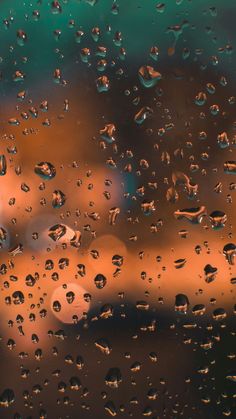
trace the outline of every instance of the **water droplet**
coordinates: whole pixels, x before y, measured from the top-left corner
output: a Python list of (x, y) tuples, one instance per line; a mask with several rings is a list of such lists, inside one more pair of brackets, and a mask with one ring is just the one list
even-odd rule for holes
[(147, 88), (153, 87), (157, 82), (157, 81), (161, 79), (161, 74), (155, 70), (154, 69), (153, 67), (149, 66), (141, 66), (138, 73), (139, 74), (139, 78), (143, 86)]
[(42, 179), (47, 180), (53, 179), (56, 175), (56, 170), (54, 166), (51, 163), (47, 162), (41, 162), (37, 164), (36, 163), (34, 170), (36, 174), (42, 178)]

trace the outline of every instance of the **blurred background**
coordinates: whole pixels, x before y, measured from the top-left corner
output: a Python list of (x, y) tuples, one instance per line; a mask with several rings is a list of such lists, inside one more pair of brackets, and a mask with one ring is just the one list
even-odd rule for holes
[(107, 0), (15, 1), (0, 1), (1, 18), (0, 75), (1, 108), (0, 205), (1, 341), (0, 418), (105, 418), (110, 416), (142, 418), (202, 418), (235, 417), (235, 273), (234, 257), (236, 250), (234, 231), (236, 175), (235, 60), (234, 2), (228, 0), (221, 2), (168, 0), (164, 3), (140, 0), (116, 1)]

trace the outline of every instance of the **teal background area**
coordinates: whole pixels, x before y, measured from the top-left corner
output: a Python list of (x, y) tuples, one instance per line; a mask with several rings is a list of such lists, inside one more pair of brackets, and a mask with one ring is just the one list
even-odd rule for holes
[[(142, 64), (145, 56), (149, 60), (149, 50), (152, 45), (160, 46), (160, 61), (164, 59), (167, 49), (173, 45), (174, 37), (172, 33), (168, 33), (167, 27), (180, 24), (185, 20), (190, 23), (183, 31), (177, 42), (177, 51), (187, 46), (191, 52), (189, 60), (196, 60), (193, 51), (197, 48), (203, 49), (203, 53), (197, 60), (208, 63), (210, 55), (218, 55), (220, 59), (218, 66), (235, 77), (235, 65), (225, 52), (219, 55), (218, 48), (235, 42), (234, 19), (234, 4), (233, 0), (211, 2), (203, 0), (188, 1), (184, 0), (179, 6), (172, 0), (166, 1), (164, 13), (157, 13), (156, 8), (157, 1), (135, 0), (119, 1), (119, 14), (114, 16), (111, 12), (112, 0), (99, 0), (95, 6), (90, 6), (87, 2), (73, 0), (61, 1), (62, 13), (56, 15), (51, 12), (51, 2), (45, 1), (31, 1), (7, 0), (1, 2), (1, 20), (8, 19), (11, 15), (14, 19), (8, 30), (2, 22), (0, 26), (1, 47), (0, 45), (1, 69), (6, 84), (1, 84), (1, 91), (5, 92), (5, 87), (9, 88), (12, 84), (12, 73), (18, 65), (29, 73), (27, 82), (38, 83), (40, 78), (48, 77), (57, 64), (60, 68), (72, 66), (75, 54), (79, 54), (80, 48), (94, 43), (91, 39), (90, 30), (95, 26), (99, 26), (102, 33), (100, 43), (113, 48), (118, 52), (119, 48), (114, 46), (112, 39), (116, 31), (122, 31), (123, 45), (127, 52), (126, 65), (132, 70), (135, 64)], [(21, 47), (16, 43), (16, 32), (19, 28), (27, 32), (28, 40), (25, 46)], [(81, 44), (75, 43), (75, 32), (81, 29), (86, 33)], [(59, 41), (54, 40), (53, 32), (57, 28), (63, 32)], [(33, 10), (40, 10), (40, 21), (34, 21), (32, 15)], [(211, 16), (210, 7), (216, 7), (218, 17)], [(71, 29), (67, 26), (70, 19), (75, 19), (75, 27)], [(25, 65), (20, 62), (22, 56), (28, 56), (28, 61)], [(107, 36), (106, 29), (107, 25), (111, 25), (111, 34)], [(212, 27), (211, 33), (206, 33), (205, 27)], [(54, 51), (58, 47), (63, 57)], [(179, 59), (179, 53), (175, 60)]]

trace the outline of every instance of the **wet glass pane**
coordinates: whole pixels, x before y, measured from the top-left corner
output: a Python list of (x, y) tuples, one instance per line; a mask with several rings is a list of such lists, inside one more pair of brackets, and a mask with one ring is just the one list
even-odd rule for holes
[(0, 153), (0, 280), (0, 348), (1, 352), (0, 399), (0, 418), (29, 419), (103, 419), (107, 418), (200, 419), (235, 418), (235, 325), (236, 241), (235, 237), (236, 143), (235, 88), (236, 84), (235, 35), (236, 3), (232, 0), (167, 0), (163, 3), (151, 0), (1, 0), (0, 5), (0, 92), (1, 96)]

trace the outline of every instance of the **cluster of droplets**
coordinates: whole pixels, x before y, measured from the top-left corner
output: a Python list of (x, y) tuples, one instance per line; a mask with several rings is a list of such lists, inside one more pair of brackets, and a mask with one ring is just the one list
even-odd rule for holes
[[(104, 164), (106, 172), (111, 173), (102, 183), (96, 180), (96, 170), (86, 168), (94, 163), (83, 161), (62, 165), (69, 139), (65, 133), (65, 143), (58, 147), (52, 161), (46, 148), (40, 151), (24, 181), (25, 164), (19, 164), (18, 153), (22, 146), (17, 134), (20, 126), (24, 136), (41, 134), (41, 128), (52, 128), (67, 116), (71, 118), (71, 96), (64, 94), (60, 104), (61, 113), (54, 111), (53, 91), (70, 92), (66, 66), (58, 64), (58, 59), (47, 81), (52, 90), (41, 100), (32, 100), (29, 72), (16, 68), (10, 81), (23, 89), (16, 92), (16, 115), (7, 119), (8, 127), (14, 134), (5, 134), (1, 137), (3, 146), (0, 156), (0, 176), (4, 182), (12, 172), (21, 179), (20, 194), (30, 196), (37, 184), (43, 229), (30, 227), (30, 245), (20, 230), (21, 216), (17, 216), (18, 198), (11, 196), (6, 204), (17, 212), (8, 223), (16, 229), (12, 235), (4, 225), (0, 225), (0, 247), (4, 258), (0, 266), (2, 302), (7, 312), (8, 334), (1, 342), (15, 357), (20, 379), (28, 380), (48, 368), (45, 377), (23, 391), (24, 409), (36, 410), (38, 394), (43, 398), (44, 389), (56, 379), (56, 394), (55, 407), (69, 408), (65, 417), (77, 417), (77, 403), (82, 408), (82, 417), (91, 414), (100, 418), (105, 415), (162, 418), (204, 416), (204, 407), (211, 405), (225, 416), (233, 417), (231, 383), (235, 383), (234, 360), (232, 318), (236, 313), (236, 307), (232, 307), (236, 245), (233, 238), (233, 193), (236, 189), (233, 179), (236, 172), (234, 153), (236, 142), (236, 123), (230, 120), (235, 100), (230, 91), (230, 80), (221, 72), (221, 63), (234, 51), (230, 44), (220, 47), (207, 58), (207, 65), (197, 60), (205, 54), (202, 48), (191, 49), (188, 45), (188, 31), (195, 28), (187, 19), (177, 24), (171, 21), (164, 34), (173, 42), (166, 52), (162, 45), (150, 43), (145, 56), (133, 63), (135, 73), (127, 65), (130, 49), (126, 33), (115, 25), (102, 23), (89, 29), (77, 24), (70, 14), (68, 25), (76, 50), (76, 70), (93, 81), (92, 86), (82, 86), (102, 107), (107, 104), (107, 114), (99, 116), (90, 115), (93, 133), (90, 148)], [(27, 27), (27, 21), (38, 23), (42, 20), (41, 10), (34, 10), (15, 32), (16, 47), (22, 52), (32, 45), (35, 36)], [(2, 389), (0, 396), (0, 408), (20, 409), (18, 386)], [(49, 9), (54, 23), (70, 6), (68, 1), (49, 1)], [(49, 27), (50, 35), (57, 46), (55, 52), (63, 61), (63, 29)], [(204, 83), (184, 67), (185, 63), (199, 64), (201, 74), (210, 67), (212, 79)], [(157, 19), (163, 19), (169, 8), (168, 2), (150, 6)], [(191, 375), (184, 376), (189, 366), (173, 362), (172, 353), (193, 363)], [(171, 370), (182, 378), (179, 393), (171, 390)], [(124, 5), (114, 0), (109, 11), (114, 22)], [(45, 419), (49, 416), (43, 402), (39, 402), (39, 410), (32, 415)], [(184, 45), (179, 54), (184, 70), (173, 69), (173, 61), (179, 53), (179, 44)], [(217, 19), (217, 9), (212, 6), (202, 13), (211, 19)], [(100, 235), (109, 257), (109, 261), (95, 244)], [(124, 243), (122, 252), (113, 248), (112, 240), (116, 236)], [(43, 321), (46, 338), (51, 351), (49, 356), (39, 329)], [(93, 6), (94, 15), (100, 0), (83, 0), (83, 6)], [(4, 27), (10, 32), (15, 25), (12, 17), (3, 20)], [(183, 0), (176, 0), (176, 5), (183, 15), (188, 13)], [(33, 218), (35, 207), (27, 204), (24, 217)], [(29, 338), (30, 346), (21, 351), (20, 338)], [(17, 261), (22, 259), (27, 274), (18, 273)], [(121, 405), (117, 400), (119, 392), (127, 395)], [(222, 278), (226, 272), (229, 277), (225, 292)], [(162, 373), (168, 355), (169, 361), (165, 379)], [(86, 167), (85, 176), (77, 175), (81, 167)], [(219, 374), (225, 390), (218, 390)], [(53, 217), (47, 216), (48, 200)], [(22, 57), (22, 65), (27, 63), (30, 57)], [(14, 413), (14, 419), (22, 419), (22, 414)], [(112, 94), (118, 89), (117, 104)], [(212, 34), (211, 22), (205, 32)], [(35, 330), (28, 332), (28, 324), (33, 325)], [(96, 196), (97, 183), (102, 190)], [(34, 248), (31, 242), (43, 244)], [(191, 86), (185, 93), (186, 81)], [(61, 146), (61, 159), (56, 158)], [(80, 207), (86, 200), (86, 209)]]

